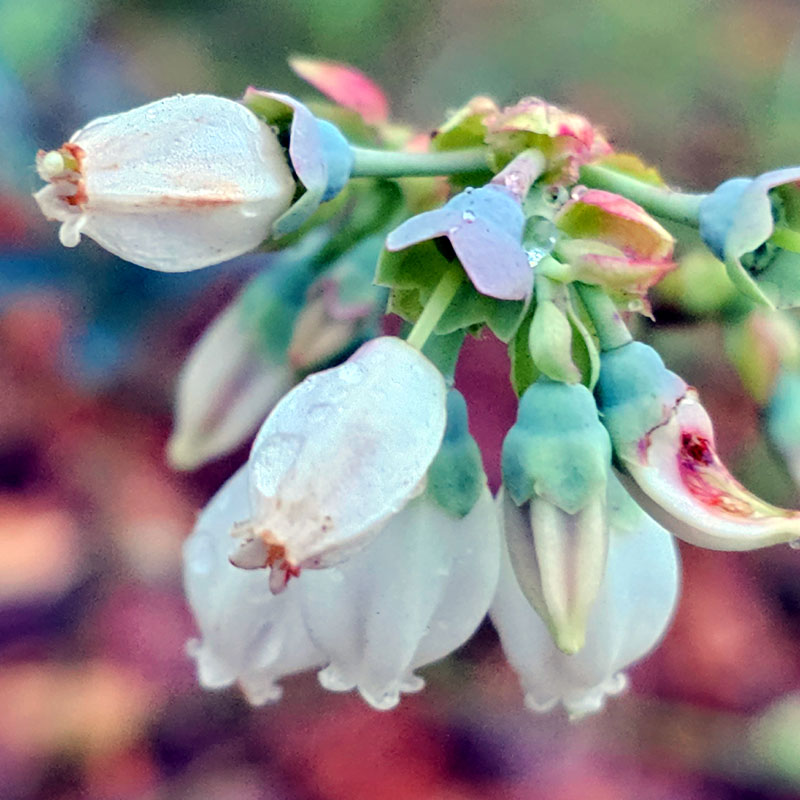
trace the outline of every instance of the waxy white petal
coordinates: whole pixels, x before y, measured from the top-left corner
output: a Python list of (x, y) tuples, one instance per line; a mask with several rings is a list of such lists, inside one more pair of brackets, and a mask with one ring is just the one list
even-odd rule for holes
[(505, 653), (518, 674), (526, 695), (526, 705), (533, 710), (546, 711), (561, 703), (573, 718), (597, 711), (603, 706), (606, 696), (618, 693), (627, 685), (622, 671), (651, 650), (663, 634), (674, 609), (678, 593), (679, 571), (676, 548), (670, 535), (636, 506), (614, 477), (610, 477), (608, 493), (608, 508), (610, 523), (608, 558), (602, 585), (589, 616), (585, 646), (577, 654), (569, 655), (557, 649), (546, 626), (519, 587), (507, 550), (503, 548), (500, 579), (490, 615), (498, 630)]
[[(359, 548), (419, 490), (427, 471), (441, 444), (446, 422), (445, 404), (446, 390), (443, 377), (430, 361), (400, 339), (383, 336), (364, 345), (343, 365), (309, 376), (280, 401), (259, 431), (250, 455), (251, 518), (249, 528), (240, 529), (243, 550), (232, 559), (243, 566), (274, 566), (273, 585), (276, 590), (301, 568), (326, 566), (344, 558)], [(260, 543), (262, 563), (254, 563)]]
[(190, 652), (196, 661), (199, 681), (204, 688), (214, 689), (226, 687), (238, 682), (252, 703), (257, 704), (280, 698), (281, 690), (276, 682), (285, 676), (321, 665), (326, 660), (309, 639), (302, 619), (297, 587), (291, 585), (283, 595), (275, 596), (270, 592), (266, 576), (261, 572), (247, 572), (230, 565), (228, 556), (233, 544), (230, 534), (232, 526), (249, 512), (247, 467), (242, 467), (219, 491), (200, 515), (193, 532), (184, 544), (184, 586), (201, 635), (201, 639), (190, 643)]
[(323, 687), (335, 691), (357, 690), (376, 709), (392, 709), (399, 701), (401, 692), (418, 691), (424, 684), (413, 670), (443, 657), (462, 644), (473, 633), (485, 615), (495, 590), (499, 566), (499, 528), (490, 491), (485, 486), (479, 499), (468, 515), (462, 518), (450, 516), (427, 495), (415, 499), (396, 515), (367, 547), (339, 565), (303, 574), (297, 582), (302, 595), (303, 615), (312, 639), (330, 662), (319, 675)]
[(64, 246), (76, 246), (82, 231), (111, 252), (135, 264), (162, 271), (184, 271), (219, 263), (257, 247), (269, 235), (272, 223), (288, 208), (296, 187), (288, 163), (273, 131), (242, 105), (224, 98), (207, 95), (177, 95), (122, 113), (96, 119), (74, 134), (64, 149), (78, 158), (79, 169), (63, 175), (52, 175), (53, 159), (42, 153), (39, 171), (54, 181), (34, 195), (46, 217), (62, 222), (60, 237)]

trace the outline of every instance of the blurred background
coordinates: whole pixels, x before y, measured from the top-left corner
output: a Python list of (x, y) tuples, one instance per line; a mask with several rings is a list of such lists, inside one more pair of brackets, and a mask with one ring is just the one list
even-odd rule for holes
[[(40, 185), (32, 165), (37, 147), (56, 148), (87, 120), (177, 92), (208, 92), (237, 97), (248, 84), (312, 95), (285, 65), (292, 52), (343, 60), (359, 67), (385, 87), (395, 116), (427, 130), (471, 96), (483, 92), (504, 103), (532, 93), (583, 112), (606, 130), (618, 149), (637, 151), (679, 187), (708, 189), (727, 177), (800, 161), (800, 7), (795, 0), (674, 0), (670, 3), (622, 0), (426, 0), (0, 0), (0, 796), (9, 800), (136, 798), (469, 800), (473, 798), (616, 799), (792, 798), (800, 795), (800, 557), (785, 547), (745, 554), (713, 553), (683, 546), (684, 585), (678, 614), (661, 648), (633, 672), (633, 688), (598, 716), (571, 726), (559, 712), (542, 718), (523, 710), (521, 693), (488, 626), (451, 659), (424, 671), (429, 688), (390, 713), (375, 713), (354, 697), (324, 693), (311, 675), (290, 679), (281, 705), (251, 710), (235, 691), (209, 693), (199, 690), (183, 645), (194, 629), (180, 589), (180, 547), (203, 503), (246, 457), (246, 449), (191, 474), (173, 473), (164, 462), (175, 376), (188, 348), (266, 254), (186, 275), (157, 274), (120, 262), (86, 239), (73, 251), (58, 246), (56, 226), (43, 220), (29, 195)], [(784, 467), (762, 436), (760, 414), (722, 354), (723, 326), (714, 314), (695, 317), (673, 297), (655, 304), (658, 329), (642, 328), (674, 368), (698, 386), (717, 423), (722, 452), (744, 481), (773, 501), (791, 505), (799, 499)], [(458, 379), (474, 403), (473, 424), (495, 477), (499, 442), (514, 413), (512, 394), (497, 398), (505, 379), (504, 349), (488, 339), (476, 344)]]

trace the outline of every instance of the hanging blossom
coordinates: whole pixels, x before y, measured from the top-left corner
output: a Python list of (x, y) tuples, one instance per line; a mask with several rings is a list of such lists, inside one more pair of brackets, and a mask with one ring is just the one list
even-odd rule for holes
[(235, 565), (247, 569), (271, 568), (270, 585), (278, 592), (302, 569), (329, 566), (363, 545), (394, 514), (420, 490), (426, 473), (440, 446), (446, 424), (446, 392), (443, 377), (428, 360), (402, 340), (383, 336), (364, 345), (345, 364), (309, 376), (278, 403), (258, 432), (250, 454), (250, 513), (238, 523), (234, 533), (239, 545), (230, 558)]
[[(448, 397), (448, 431), (436, 464), (424, 464), (432, 473), (428, 490), (413, 498), (397, 490), (393, 475), (410, 479), (407, 488), (420, 479), (416, 465), (402, 459), (401, 449), (389, 453), (367, 432), (357, 437), (365, 415), (356, 393), (337, 393), (336, 383), (307, 380), (292, 395), (302, 390), (320, 400), (338, 396), (344, 422), (340, 425), (299, 414), (298, 421), (329, 444), (335, 440), (337, 462), (315, 461), (313, 474), (301, 455), (288, 470), (303, 471), (306, 495), (325, 497), (326, 520), (321, 527), (316, 507), (305, 503), (294, 506), (293, 529), (282, 531), (287, 560), (292, 557), (294, 540), (304, 547), (307, 528), (316, 527), (315, 547), (324, 549), (327, 567), (318, 559), (284, 588), (283, 581), (267, 581), (262, 571), (240, 569), (242, 550), (232, 550), (244, 516), (252, 515), (254, 479), (260, 507), (263, 489), (264, 450), (256, 442), (249, 464), (222, 488), (201, 516), (184, 549), (185, 583), (202, 638), (190, 646), (202, 685), (215, 689), (238, 682), (253, 703), (278, 698), (277, 680), (293, 672), (318, 667), (321, 685), (334, 692), (355, 689), (375, 708), (386, 709), (398, 704), (402, 692), (418, 691), (424, 683), (413, 671), (448, 654), (471, 635), (486, 613), (495, 591), (499, 567), (499, 528), (494, 505), (483, 474), (470, 468), (476, 446), (466, 445), (465, 405), (457, 392)], [(426, 359), (398, 340), (382, 339), (372, 344), (383, 353), (381, 359), (358, 358), (328, 372), (352, 381), (352, 363), (374, 372), (376, 381), (387, 379), (387, 365), (397, 366), (403, 357), (423, 363)], [(404, 425), (402, 408), (390, 410), (406, 438), (405, 448), (415, 449), (414, 431)], [(365, 374), (359, 381), (380, 417), (383, 403)], [(364, 456), (367, 449), (379, 454), (364, 470), (351, 457)], [(407, 385), (403, 396), (414, 406), (422, 397)], [(335, 522), (342, 519), (351, 521), (347, 533), (335, 531)], [(376, 523), (376, 500), (383, 505), (386, 518)], [(279, 492), (286, 503), (294, 500), (285, 485)], [(331, 492), (329, 470), (340, 489)]]
[(295, 181), (276, 135), (254, 113), (235, 101), (208, 95), (175, 95), (120, 114), (98, 118), (74, 134), (60, 149), (37, 154), (37, 172), (48, 184), (34, 196), (46, 218), (61, 222), (59, 237), (63, 246), (77, 246), (82, 232), (109, 251), (130, 262), (160, 271), (185, 271), (219, 263), (253, 249), (269, 236), (274, 222), (287, 211), (295, 191)]
[[(607, 697), (621, 692), (628, 684), (623, 670), (654, 648), (663, 635), (675, 609), (679, 585), (679, 565), (673, 537), (641, 510), (612, 475), (607, 487), (608, 553), (600, 586), (587, 620), (585, 645), (578, 653), (567, 654), (558, 649), (543, 618), (534, 610), (519, 583), (507, 549), (503, 548), (499, 586), (490, 613), (507, 657), (518, 674), (525, 692), (525, 704), (532, 710), (544, 712), (561, 703), (573, 719), (602, 709)], [(525, 536), (530, 526), (519, 509), (506, 501), (504, 505), (507, 534)]]

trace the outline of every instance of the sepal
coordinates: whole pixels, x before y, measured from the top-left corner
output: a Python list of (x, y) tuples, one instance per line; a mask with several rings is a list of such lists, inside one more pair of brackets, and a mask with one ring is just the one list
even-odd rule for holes
[(354, 158), (350, 145), (335, 125), (328, 121), (315, 117), (303, 103), (288, 95), (260, 90), (249, 86), (242, 100), (243, 104), (260, 117), (283, 132), (288, 130), (288, 150), (293, 169), (305, 191), (274, 224), (275, 234), (282, 235), (297, 230), (317, 209), (321, 203), (331, 200), (341, 191), (349, 180)]

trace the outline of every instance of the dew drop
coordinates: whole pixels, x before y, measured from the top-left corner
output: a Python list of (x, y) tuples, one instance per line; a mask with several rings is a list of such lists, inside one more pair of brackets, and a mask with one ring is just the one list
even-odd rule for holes
[(527, 222), (525, 235), (526, 241), (533, 243), (537, 249), (544, 249), (547, 253), (551, 252), (555, 245), (558, 237), (558, 229), (551, 219), (543, 216), (533, 216)]
[(789, 547), (794, 550), (800, 550), (800, 538), (799, 538), (789, 542)]
[(462, 214), (462, 220), (467, 223), (471, 223), (475, 221), (476, 218), (475, 213), (470, 210), (465, 210)]
[(547, 256), (549, 255), (549, 251), (542, 248), (535, 247), (526, 250), (526, 253), (529, 266), (533, 269)]

